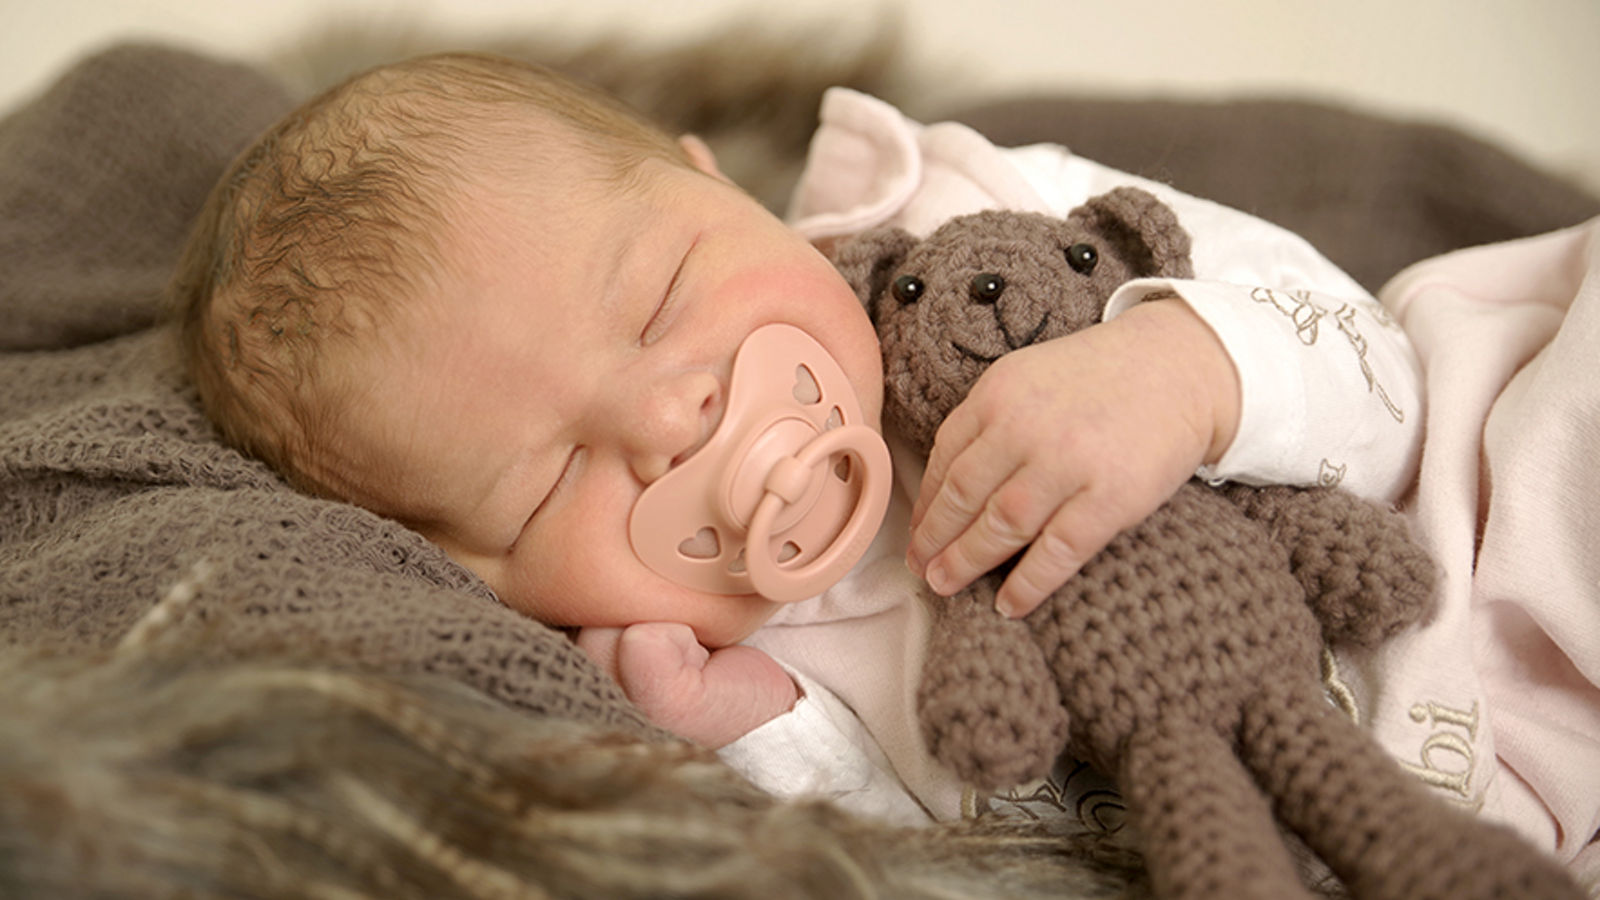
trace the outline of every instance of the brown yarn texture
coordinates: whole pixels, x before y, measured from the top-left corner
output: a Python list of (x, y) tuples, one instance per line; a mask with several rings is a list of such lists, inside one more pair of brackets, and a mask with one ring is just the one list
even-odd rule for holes
[[(977, 787), (1000, 788), (1044, 776), (1063, 749), (1117, 777), (1158, 894), (1168, 897), (1284, 898), (1309, 895), (1279, 828), (1295, 833), (1329, 867), (1352, 896), (1363, 898), (1577, 897), (1563, 870), (1505, 829), (1484, 825), (1430, 797), (1379, 745), (1323, 698), (1320, 663), (1326, 641), (1377, 642), (1419, 620), (1431, 607), (1434, 569), (1399, 515), (1337, 490), (1233, 487), (1221, 490), (1192, 481), (1146, 520), (1122, 533), (1024, 621), (1004, 620), (993, 608), (1001, 571), (946, 600), (929, 596), (934, 619), (918, 701), (924, 737), (935, 757)], [(871, 232), (839, 247), (836, 261), (866, 303), (881, 336), (887, 378), (886, 419), (926, 452), (938, 426), (996, 355), (1096, 323), (1113, 289), (1133, 276), (1190, 274), (1188, 237), (1169, 209), (1141, 189), (1121, 188), (1087, 201), (1064, 220), (995, 210), (952, 219), (920, 243), (894, 228)], [(1096, 249), (1099, 262), (1087, 273), (1068, 262), (1083, 244)], [(988, 274), (1002, 276), (1003, 293), (979, 291)], [(906, 277), (916, 278), (921, 290), (905, 291)]]

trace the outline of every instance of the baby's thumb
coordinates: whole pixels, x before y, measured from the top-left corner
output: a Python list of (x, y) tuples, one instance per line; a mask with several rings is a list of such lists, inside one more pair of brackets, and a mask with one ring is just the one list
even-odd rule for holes
[(615, 672), (628, 697), (647, 711), (678, 705), (684, 697), (698, 692), (702, 673), (710, 652), (698, 643), (691, 628), (680, 623), (642, 623), (628, 627), (615, 645)]

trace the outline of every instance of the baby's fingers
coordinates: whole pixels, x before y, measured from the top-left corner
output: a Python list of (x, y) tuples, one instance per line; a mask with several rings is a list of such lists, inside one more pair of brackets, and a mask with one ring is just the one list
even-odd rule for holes
[[(1009, 455), (978, 440), (952, 463), (943, 477), (925, 474), (922, 489), (931, 496), (922, 515), (913, 519), (907, 562), (914, 573), (927, 578), (929, 562), (975, 529), (993, 529), (996, 524), (1008, 530), (998, 537), (1003, 542), (1017, 541), (1018, 535), (1010, 533), (1010, 521), (985, 524), (984, 520), (998, 490), (1017, 475)], [(993, 553), (974, 545), (975, 559), (986, 559)], [(951, 582), (948, 591), (958, 590), (969, 578)], [(1011, 547), (1012, 553), (1028, 540), (1025, 534)], [(1044, 524), (1041, 516), (1035, 526)]]
[(996, 608), (1002, 614), (1015, 619), (1026, 616), (1057, 590), (1124, 528), (1131, 524), (1116, 517), (1113, 510), (1095, 503), (1087, 490), (1064, 504), (1044, 527), (1006, 578), (996, 595)]
[[(982, 501), (981, 509), (945, 547), (933, 551), (924, 576), (937, 593), (948, 595), (964, 587), (977, 577), (999, 565), (1033, 542), (1056, 509), (1059, 497), (1072, 492), (1073, 486), (1048, 485), (1038, 482), (1037, 473), (1025, 468), (1013, 474)], [(936, 513), (931, 507), (925, 526), (934, 520)]]
[(624, 629), (619, 627), (584, 627), (579, 630), (574, 643), (594, 662), (602, 669), (620, 682), (617, 659), (619, 646)]
[[(919, 494), (913, 506), (910, 522), (912, 530), (916, 532), (948, 480), (950, 470), (956, 461), (967, 455), (981, 430), (976, 418), (966, 411), (965, 407), (958, 406), (945, 420), (939, 428), (928, 458), (919, 488)], [(958, 529), (946, 535), (946, 540), (959, 533)], [(912, 566), (921, 575), (920, 564)], [(966, 464), (971, 465), (973, 461), (969, 459)], [(941, 542), (934, 549), (942, 546)]]

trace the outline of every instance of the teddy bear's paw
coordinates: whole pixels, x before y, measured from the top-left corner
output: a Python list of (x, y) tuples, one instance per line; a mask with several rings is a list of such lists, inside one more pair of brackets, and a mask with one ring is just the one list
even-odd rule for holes
[(1320, 579), (1321, 593), (1307, 596), (1329, 642), (1374, 646), (1426, 617), (1434, 606), (1437, 570), (1433, 560), (1415, 544), (1390, 542), (1370, 546), (1363, 565), (1350, 567)]
[(933, 756), (966, 782), (981, 789), (1000, 789), (1045, 776), (1066, 743), (1068, 716), (1058, 703), (1040, 695), (1055, 691), (1006, 691), (994, 698), (979, 698), (947, 684), (948, 690), (924, 690), (919, 704), (925, 739)]
[(1251, 518), (1263, 523), (1288, 553), (1290, 568), (1320, 622), (1326, 641), (1372, 646), (1422, 619), (1432, 609), (1437, 574), (1434, 562), (1411, 537), (1407, 523), (1399, 513), (1338, 489), (1255, 488), (1232, 485), (1226, 492)]
[(918, 694), (918, 712), (925, 741), (934, 757), (968, 783), (986, 789), (1012, 786), (1046, 775), (1067, 741), (1068, 716), (1060, 701), (1055, 681), (1020, 622), (1005, 619), (989, 610), (986, 617), (967, 621), (969, 628), (931, 645)]
[(1336, 511), (1345, 514), (1320, 517), (1308, 522), (1301, 541), (1291, 549), (1291, 563), (1329, 642), (1374, 646), (1424, 618), (1433, 608), (1437, 573), (1433, 560), (1410, 537), (1408, 525), (1400, 515), (1349, 495), (1334, 492)]

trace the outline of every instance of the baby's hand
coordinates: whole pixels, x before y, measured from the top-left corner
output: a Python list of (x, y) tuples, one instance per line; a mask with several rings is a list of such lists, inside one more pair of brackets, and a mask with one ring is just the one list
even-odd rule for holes
[(769, 655), (753, 648), (737, 645), (709, 651), (698, 642), (690, 626), (679, 623), (644, 623), (621, 628), (583, 628), (578, 634), (577, 645), (616, 678), (631, 701), (655, 724), (708, 749), (718, 749), (793, 707), (799, 695), (794, 681)]
[(1027, 547), (996, 596), (997, 609), (1013, 618), (1028, 614), (1122, 530), (1142, 520), (1168, 499), (1204, 462), (1215, 462), (1231, 442), (1239, 414), (1238, 379), (1226, 351), (1209, 327), (1180, 299), (1141, 303), (1107, 323), (1010, 353), (995, 363), (940, 426), (913, 512), (908, 565), (940, 594), (949, 595)]

